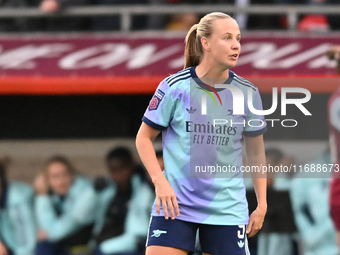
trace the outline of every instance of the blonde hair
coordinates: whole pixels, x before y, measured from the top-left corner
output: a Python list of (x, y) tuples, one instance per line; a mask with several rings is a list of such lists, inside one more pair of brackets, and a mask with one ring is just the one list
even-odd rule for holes
[(185, 60), (184, 69), (189, 67), (198, 65), (203, 55), (203, 50), (201, 42), (201, 37), (209, 37), (212, 33), (212, 25), (211, 27), (212, 22), (218, 19), (224, 19), (232, 17), (228, 15), (220, 12), (213, 12), (206, 15), (202, 18), (198, 24), (193, 25), (187, 34), (185, 41)]

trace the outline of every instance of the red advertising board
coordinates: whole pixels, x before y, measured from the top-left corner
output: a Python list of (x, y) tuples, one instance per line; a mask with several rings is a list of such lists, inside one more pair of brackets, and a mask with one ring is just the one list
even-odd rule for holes
[[(78, 35), (58, 35), (0, 36), (0, 94), (81, 94), (132, 93), (152, 93), (163, 78), (178, 71), (183, 68), (184, 34), (179, 35), (153, 34), (138, 33), (127, 35), (100, 35), (96, 34)], [(264, 92), (270, 92), (274, 83), (276, 87), (287, 86), (298, 86), (299, 78), (311, 78), (309, 88), (318, 93), (328, 93), (334, 91), (335, 87), (339, 86), (335, 69), (335, 63), (328, 60), (325, 56), (326, 50), (333, 44), (340, 44), (339, 34), (300, 34), (278, 33), (249, 33), (244, 35), (241, 41), (242, 51), (236, 67), (232, 69), (239, 75), (249, 79)], [(327, 82), (320, 87), (320, 82), (312, 82), (316, 77), (327, 78)]]

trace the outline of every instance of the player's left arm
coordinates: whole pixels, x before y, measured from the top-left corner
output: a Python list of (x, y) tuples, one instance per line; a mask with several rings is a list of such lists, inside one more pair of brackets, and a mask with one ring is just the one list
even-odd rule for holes
[[(253, 184), (255, 191), (257, 199), (257, 207), (252, 213), (250, 217), (248, 226), (247, 231), (248, 237), (254, 236), (262, 227), (265, 215), (267, 211), (267, 200), (266, 195), (267, 183), (266, 174), (262, 173), (257, 173), (252, 176)], [(247, 162), (249, 166), (258, 166), (261, 171), (262, 166), (266, 166), (265, 150), (264, 145), (263, 139), (263, 135), (259, 135), (254, 137), (244, 136), (246, 153), (247, 157)]]

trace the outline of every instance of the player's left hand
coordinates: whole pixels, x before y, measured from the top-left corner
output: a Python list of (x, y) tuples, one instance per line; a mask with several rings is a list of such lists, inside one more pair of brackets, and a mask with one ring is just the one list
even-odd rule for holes
[(253, 237), (262, 227), (263, 223), (266, 213), (267, 209), (265, 208), (263, 208), (257, 207), (253, 212), (250, 217), (249, 222), (246, 233), (248, 234), (248, 237)]

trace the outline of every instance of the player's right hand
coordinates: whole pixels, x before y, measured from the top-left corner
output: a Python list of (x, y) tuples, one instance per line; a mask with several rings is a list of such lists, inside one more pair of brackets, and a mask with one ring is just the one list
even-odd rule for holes
[(177, 217), (180, 215), (179, 208), (177, 201), (176, 195), (173, 189), (168, 181), (164, 176), (165, 175), (161, 175), (156, 181), (154, 181), (156, 196), (156, 209), (158, 216), (160, 213), (160, 208), (161, 204), (164, 212), (165, 219), (169, 219), (169, 213), (170, 211), (170, 216), (174, 221), (175, 217), (175, 213)]

